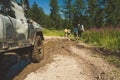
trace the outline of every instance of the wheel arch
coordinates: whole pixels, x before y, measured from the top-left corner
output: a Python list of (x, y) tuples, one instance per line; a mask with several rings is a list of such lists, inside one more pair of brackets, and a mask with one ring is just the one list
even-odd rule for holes
[(44, 40), (43, 33), (42, 31), (38, 31), (36, 32), (36, 36), (39, 35), (40, 36), (42, 40)]

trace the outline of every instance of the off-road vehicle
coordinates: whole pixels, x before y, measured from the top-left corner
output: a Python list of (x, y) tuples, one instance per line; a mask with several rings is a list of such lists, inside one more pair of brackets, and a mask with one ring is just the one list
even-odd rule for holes
[[(4, 63), (8, 64), (6, 65), (11, 64), (9, 65), (14, 64), (18, 61), (17, 60), (13, 60), (9, 59), (11, 55), (12, 56), (20, 57), (24, 55), (25, 55), (29, 56), (32, 61), (35, 62), (39, 62), (43, 57), (44, 56), (43, 43), (42, 41), (44, 40), (42, 31), (42, 27), (34, 21), (26, 18), (27, 14), (27, 10), (29, 7), (29, 1), (27, 0), (0, 0), (0, 64), (1, 64), (0, 66), (6, 64)], [(9, 63), (6, 63), (7, 62)]]

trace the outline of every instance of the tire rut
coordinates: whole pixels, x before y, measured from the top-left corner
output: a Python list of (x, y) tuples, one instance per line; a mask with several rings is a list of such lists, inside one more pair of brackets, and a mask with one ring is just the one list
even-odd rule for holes
[[(70, 41), (67, 39), (48, 39), (50, 40), (45, 40), (44, 45), (45, 50), (45, 54), (44, 58), (40, 63), (36, 64), (31, 63), (31, 64), (26, 67), (20, 74), (13, 79), (14, 80), (22, 80), (26, 78), (27, 76), (28, 75), (33, 72), (34, 73), (36, 74), (37, 71), (41, 73), (41, 75), (45, 74), (46, 73), (47, 75), (47, 71), (51, 70), (51, 67), (49, 70), (49, 67), (51, 64), (55, 64), (57, 66), (59, 65), (60, 69), (61, 68), (59, 64), (60, 63), (62, 67), (62, 63), (61, 61), (68, 61), (71, 59), (73, 63), (74, 66), (74, 64), (76, 65), (75, 70), (77, 71), (72, 70), (74, 75), (75, 79), (71, 78), (71, 79), (68, 78), (70, 80), (102, 80), (120, 80), (120, 79), (117, 75), (117, 77), (113, 74), (116, 74), (112, 71), (116, 71), (116, 68), (115, 68), (108, 64), (105, 60), (101, 59), (98, 55), (96, 55), (89, 49), (88, 48), (86, 49), (84, 45), (82, 47), (78, 47), (75, 45), (78, 45), (78, 42), (74, 41)], [(56, 75), (57, 79), (63, 80), (67, 80), (67, 78), (61, 77)], [(44, 80), (48, 80), (49, 79), (43, 78)], [(56, 67), (53, 65), (53, 66), (55, 69), (56, 71)], [(57, 60), (57, 62), (55, 58), (59, 58)], [(35, 79), (38, 80), (42, 80), (40, 79)], [(72, 64), (68, 62), (70, 65)], [(69, 75), (70, 72), (68, 72)], [(46, 67), (47, 65), (47, 69)], [(69, 71), (71, 70), (67, 70)], [(32, 78), (31, 80), (33, 80)], [(64, 72), (64, 69), (63, 70)], [(53, 76), (54, 78), (54, 75)]]

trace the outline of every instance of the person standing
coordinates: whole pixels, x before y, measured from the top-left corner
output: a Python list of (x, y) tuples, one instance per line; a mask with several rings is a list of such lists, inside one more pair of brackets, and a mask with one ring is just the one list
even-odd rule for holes
[(81, 29), (84, 33), (85, 29), (84, 31), (84, 27), (85, 26), (81, 25)]
[(70, 38), (70, 36), (71, 30), (69, 28), (67, 31), (68, 38)]
[(78, 27), (76, 25), (74, 28), (74, 37), (77, 41), (78, 37)]
[(83, 32), (84, 32), (84, 26), (79, 24), (78, 25), (78, 37), (81, 37)]

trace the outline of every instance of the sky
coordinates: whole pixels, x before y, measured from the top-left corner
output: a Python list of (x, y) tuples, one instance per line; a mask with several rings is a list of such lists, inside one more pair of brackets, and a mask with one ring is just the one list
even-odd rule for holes
[[(34, 1), (35, 2), (37, 3), (39, 7), (43, 8), (43, 9), (46, 15), (47, 13), (49, 16), (50, 12), (50, 8), (49, 3), (50, 5), (50, 0), (30, 0), (30, 5), (32, 5)], [(58, 0), (59, 2), (57, 3), (61, 5), (62, 4), (62, 0)]]

